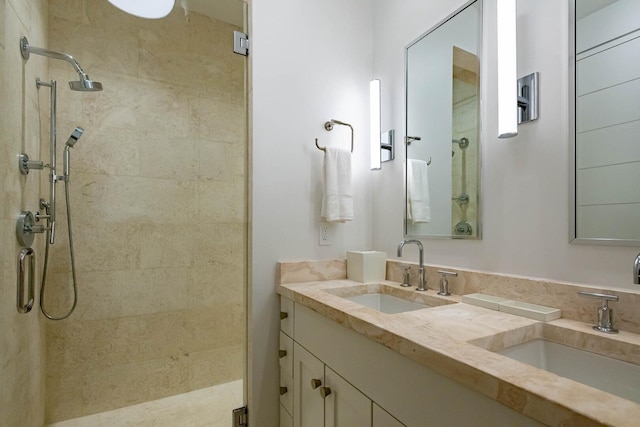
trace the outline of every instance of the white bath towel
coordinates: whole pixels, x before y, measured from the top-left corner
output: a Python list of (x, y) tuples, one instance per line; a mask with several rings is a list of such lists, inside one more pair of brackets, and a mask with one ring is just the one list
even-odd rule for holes
[(325, 218), (327, 222), (344, 222), (353, 220), (353, 199), (351, 177), (351, 153), (346, 150), (328, 147), (325, 149), (324, 162), (324, 189), (321, 212), (321, 216)]
[(414, 223), (422, 223), (431, 221), (431, 215), (428, 176), (428, 167), (427, 162), (415, 159), (409, 159), (407, 163), (407, 206), (407, 210), (409, 218)]

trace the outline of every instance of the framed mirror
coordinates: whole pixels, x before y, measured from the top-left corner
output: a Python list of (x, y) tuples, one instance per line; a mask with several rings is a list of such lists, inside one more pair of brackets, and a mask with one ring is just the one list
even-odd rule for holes
[(405, 236), (474, 239), (481, 239), (480, 178), (480, 70), (482, 35), (482, 0), (476, 0), (466, 4), (405, 48), (406, 100), (405, 226)]
[(633, 0), (571, 0), (570, 5), (570, 88), (571, 170), (570, 185), (571, 193), (570, 240), (575, 243), (621, 245), (638, 246), (640, 242), (640, 123), (640, 2)]

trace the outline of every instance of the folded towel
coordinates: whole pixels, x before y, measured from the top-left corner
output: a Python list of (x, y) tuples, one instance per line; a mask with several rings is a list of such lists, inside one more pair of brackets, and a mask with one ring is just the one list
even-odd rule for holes
[(414, 223), (431, 222), (430, 202), (428, 178), (428, 167), (425, 161), (413, 159), (408, 159), (407, 166), (407, 205), (408, 218)]
[(328, 147), (325, 149), (324, 162), (324, 191), (322, 203), (321, 216), (325, 218), (327, 222), (344, 222), (353, 220), (353, 205), (351, 175), (351, 153), (346, 150)]

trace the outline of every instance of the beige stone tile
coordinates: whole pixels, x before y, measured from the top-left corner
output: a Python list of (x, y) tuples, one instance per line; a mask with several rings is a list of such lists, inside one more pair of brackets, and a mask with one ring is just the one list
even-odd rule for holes
[(221, 384), (241, 379), (243, 374), (244, 350), (242, 345), (223, 347), (200, 352), (191, 353), (190, 384), (190, 389), (194, 390), (218, 384)]
[(197, 163), (196, 150), (196, 141), (185, 136), (175, 136), (152, 132), (146, 132), (140, 136), (140, 164), (139, 175), (147, 177), (162, 178), (178, 180), (194, 180), (196, 177), (196, 167)]
[(124, 78), (120, 75), (104, 73), (99, 76), (105, 90), (101, 92), (85, 93), (84, 102), (84, 119), (87, 126), (99, 126), (122, 127), (140, 131), (155, 132), (175, 136), (184, 136), (190, 133), (189, 105), (186, 97), (182, 95), (180, 91), (153, 81), (134, 78)]
[[(71, 151), (71, 174), (73, 175), (79, 172), (93, 173), (122, 176), (135, 176), (140, 175), (140, 142), (144, 138), (144, 134), (135, 130), (116, 127), (87, 126), (81, 139)], [(83, 126), (83, 120), (69, 121), (59, 121), (59, 129), (65, 129), (60, 131), (60, 138), (62, 145), (72, 130), (78, 125)]]
[[(45, 40), (47, 25), (46, 26), (48, 9), (46, 0), (35, 0), (31, 1), (19, 0), (6, 0), (8, 5), (14, 10), (17, 17), (17, 21), (22, 27), (22, 33), (28, 36), (30, 40)], [(20, 49), (15, 50), (19, 52)]]
[[(6, 21), (7, 17), (6, 6), (7, 0), (0, 0), (0, 20), (3, 24), (3, 28), (0, 32), (0, 48), (4, 49), (6, 46), (5, 37), (5, 33), (4, 29), (6, 28), (6, 24), (4, 24)], [(0, 54), (3, 58), (4, 56), (4, 52), (3, 50)]]
[(195, 190), (197, 195), (195, 210), (201, 222), (205, 224), (209, 223), (231, 223), (244, 222), (246, 219), (246, 186), (244, 181), (229, 182), (200, 181), (195, 183)]
[(64, 18), (71, 21), (76, 25), (83, 24), (83, 14), (84, 8), (83, 6), (84, 0), (49, 0), (49, 18)]
[[(74, 210), (77, 206), (71, 206), (72, 212), (72, 234), (74, 247), (76, 271), (81, 272), (116, 270), (125, 270), (137, 268), (139, 264), (141, 226), (137, 224), (121, 223), (86, 222), (87, 218), (78, 210)], [(56, 233), (56, 241), (50, 248), (50, 258), (48, 271), (52, 273), (60, 273), (70, 271), (71, 267), (68, 234), (68, 227), (63, 197), (58, 206)]]
[(242, 344), (245, 338), (244, 333), (245, 328), (244, 323), (244, 316), (243, 312), (233, 305), (225, 305), (221, 304), (213, 308), (203, 308), (193, 309), (186, 313), (186, 326), (189, 332), (185, 350), (189, 353)]
[(98, 218), (106, 222), (127, 223), (184, 223), (195, 219), (197, 213), (193, 210), (194, 185), (190, 183), (170, 180), (132, 177), (107, 176), (98, 174), (76, 173), (74, 177), (74, 190), (71, 195), (71, 201), (77, 216), (83, 216), (87, 218)]
[(168, 224), (144, 224), (140, 225), (140, 231), (137, 237), (140, 249), (139, 258), (141, 268), (176, 267), (181, 267), (192, 266), (195, 255), (194, 250), (196, 236), (202, 233), (200, 229), (190, 224)]
[(189, 117), (191, 125), (190, 133), (193, 137), (223, 142), (240, 142), (245, 140), (245, 133), (246, 111), (244, 106), (235, 104), (214, 101), (208, 98), (190, 97), (188, 102), (189, 106)]
[(220, 265), (220, 263), (229, 264), (234, 266), (240, 270), (244, 264), (246, 247), (246, 236), (245, 225), (241, 223), (231, 223), (209, 224), (204, 223), (199, 226), (200, 233), (194, 236), (195, 247), (194, 258), (194, 265), (203, 266), (209, 264), (215, 264)]
[(187, 310), (187, 289), (190, 278), (189, 268), (173, 268), (168, 269), (126, 270), (121, 271), (89, 272), (78, 274), (78, 280), (82, 287), (77, 309), (74, 314), (76, 318), (84, 320), (131, 316), (180, 310)]
[(232, 382), (156, 400), (109, 411), (52, 424), (49, 427), (110, 427), (114, 426), (125, 427), (174, 427), (178, 425), (193, 427), (227, 427), (230, 423), (231, 410), (242, 405), (242, 380), (237, 380)]
[(198, 179), (226, 182), (233, 182), (244, 181), (245, 172), (246, 152), (244, 143), (229, 144), (206, 140), (196, 140), (196, 148), (198, 163)]
[(245, 310), (244, 305), (246, 292), (245, 285), (245, 273), (243, 268), (237, 264), (226, 263), (222, 262), (214, 262), (210, 264), (204, 264), (197, 263), (194, 267), (193, 280), (189, 286), (189, 306), (193, 308), (204, 307), (215, 307), (220, 304), (236, 306), (239, 311)]

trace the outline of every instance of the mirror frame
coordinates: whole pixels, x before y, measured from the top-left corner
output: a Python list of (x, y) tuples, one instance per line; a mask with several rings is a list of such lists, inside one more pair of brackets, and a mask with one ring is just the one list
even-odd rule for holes
[[(483, 51), (484, 43), (484, 0), (468, 0), (448, 15), (404, 47), (404, 128), (405, 134), (403, 143), (404, 151), (403, 176), (403, 233), (405, 238), (444, 240), (464, 240), (477, 241), (483, 239), (483, 189), (482, 172), (484, 145), (483, 118), (484, 92), (485, 72)], [(477, 170), (476, 178), (479, 183), (477, 187), (477, 231), (476, 236), (452, 235), (430, 235), (409, 233), (407, 215), (407, 200), (408, 196), (407, 175), (407, 167), (408, 155), (407, 144), (408, 116), (407, 112), (408, 106), (407, 86), (408, 82), (408, 49), (453, 18), (458, 14), (476, 2), (479, 4), (478, 10), (480, 26), (478, 36), (478, 55), (480, 66), (480, 75), (477, 120), (478, 137)]]
[(577, 181), (576, 157), (577, 153), (577, 133), (576, 129), (577, 123), (577, 102), (576, 97), (577, 89), (576, 66), (576, 0), (568, 0), (568, 73), (568, 123), (569, 157), (569, 243), (583, 245), (633, 246), (640, 246), (640, 239), (589, 238), (582, 238), (578, 237), (577, 223), (577, 193), (576, 189)]

